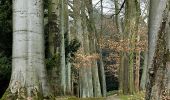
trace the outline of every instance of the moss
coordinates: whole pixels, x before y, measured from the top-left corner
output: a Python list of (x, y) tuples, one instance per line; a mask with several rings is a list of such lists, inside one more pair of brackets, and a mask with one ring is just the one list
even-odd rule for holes
[(46, 66), (47, 70), (52, 70), (53, 67), (54, 69), (54, 66), (59, 66), (60, 64), (60, 54), (56, 54), (50, 58), (46, 59)]
[(13, 94), (8, 90), (10, 89), (7, 89), (0, 100), (16, 100), (17, 98), (17, 94)]
[[(10, 93), (12, 92), (8, 89), (10, 88), (8, 88), (0, 100), (25, 100), (29, 98), (35, 100), (43, 100), (43, 97), (40, 92), (39, 93), (36, 89), (32, 90), (32, 95), (31, 93), (32, 97), (28, 97), (27, 95), (26, 88), (23, 87), (21, 88), (15, 93)], [(52, 100), (51, 98), (50, 100)]]

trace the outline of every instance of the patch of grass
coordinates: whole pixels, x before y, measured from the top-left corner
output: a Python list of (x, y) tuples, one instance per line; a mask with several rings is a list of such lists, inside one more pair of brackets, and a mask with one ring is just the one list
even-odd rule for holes
[(112, 91), (107, 92), (107, 96), (109, 96), (113, 95), (118, 94), (118, 91), (116, 90)]
[(106, 98), (101, 98), (103, 97), (99, 98), (82, 98), (70, 97), (67, 97), (63, 98), (56, 98), (56, 100), (106, 100)]
[(137, 93), (133, 95), (119, 95), (120, 99), (123, 100), (145, 100), (144, 96), (145, 98), (144, 92), (140, 92), (138, 93)]

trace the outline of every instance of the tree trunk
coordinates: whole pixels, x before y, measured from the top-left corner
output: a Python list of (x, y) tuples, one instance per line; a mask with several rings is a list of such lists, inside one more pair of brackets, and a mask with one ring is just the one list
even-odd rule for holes
[(66, 65), (65, 56), (65, 40), (64, 35), (67, 30), (66, 31), (65, 24), (65, 0), (59, 0), (60, 7), (59, 5), (60, 9), (59, 7), (60, 11), (60, 36), (61, 40), (60, 47), (60, 68), (61, 72), (60, 77), (60, 81), (61, 95), (65, 95), (66, 91), (66, 67), (65, 63)]
[[(84, 1), (76, 0), (73, 1), (74, 5), (74, 25), (75, 23), (74, 27), (76, 32), (76, 36), (78, 36), (76, 38), (80, 41), (82, 50), (81, 51), (83, 55), (89, 55), (89, 41), (87, 28), (85, 9)], [(93, 91), (92, 76), (91, 65), (89, 64), (82, 64), (82, 65), (79, 70), (80, 70), (79, 75), (79, 81), (80, 97), (82, 98), (89, 97), (93, 97)], [(81, 10), (81, 15), (80, 13)]]
[[(120, 39), (123, 40), (123, 34), (122, 25), (120, 19), (120, 17), (118, 13), (119, 13), (119, 5), (117, 4), (119, 4), (118, 0), (114, 0), (115, 10), (115, 15), (116, 13), (115, 18), (115, 19), (117, 31), (120, 35)], [(123, 51), (121, 51), (120, 54), (120, 60), (119, 75), (119, 93), (122, 94), (123, 92), (123, 79), (124, 71), (123, 73), (124, 68), (123, 70), (124, 67), (123, 66), (124, 60), (122, 59), (124, 59), (123, 55)]]
[(58, 56), (60, 51), (59, 50), (60, 45), (59, 44), (58, 42), (60, 42), (59, 31), (59, 25), (58, 27), (59, 23), (59, 0), (49, 0), (48, 15), (48, 28), (49, 26), (48, 35), (48, 58), (53, 59), (51, 58), (56, 58), (54, 62), (52, 63), (57, 63), (53, 65), (55, 66), (50, 66), (49, 71), (48, 69), (48, 73), (50, 81), (51, 88), (53, 89), (53, 93), (56, 97), (57, 94), (59, 94), (59, 85), (58, 87), (59, 83), (59, 64), (58, 64), (60, 61), (59, 56)]
[(147, 76), (147, 72), (148, 72), (147, 68), (148, 54), (148, 50), (145, 51), (144, 63), (143, 67), (142, 76), (140, 83), (140, 88), (141, 90), (145, 90), (146, 88)]
[[(135, 68), (134, 73), (135, 73), (135, 77), (134, 81), (135, 87), (134, 87), (136, 92), (139, 92), (139, 87), (140, 81), (139, 83), (140, 79), (140, 56), (141, 52), (142, 51), (138, 50), (136, 52), (136, 66), (133, 68)], [(135, 25), (136, 23), (135, 32), (136, 42), (139, 43), (140, 41), (140, 35), (138, 31), (139, 22), (140, 16), (140, 1), (136, 1), (136, 21)]]
[[(163, 17), (165, 17), (163, 13), (166, 7), (167, 0), (151, 0), (150, 3), (150, 7), (149, 22), (149, 26), (148, 39), (149, 37), (148, 44), (148, 78), (149, 78), (147, 83), (146, 92), (146, 100), (160, 100), (161, 98), (161, 90), (164, 90), (164, 86), (162, 86), (163, 81), (164, 77), (165, 70), (165, 66), (164, 62), (167, 61), (164, 59), (165, 49), (166, 51), (164, 37), (165, 30), (165, 26), (166, 22), (167, 21), (163, 20)], [(161, 23), (162, 21), (162, 25)]]
[[(88, 10), (89, 17), (89, 21), (87, 25), (88, 25), (88, 30), (90, 34), (89, 33), (89, 37), (90, 45), (89, 43), (90, 49), (90, 54), (96, 54), (96, 46), (97, 42), (96, 35), (96, 30), (94, 21), (93, 16), (93, 10), (92, 1), (90, 0), (86, 1), (85, 0), (85, 4)], [(97, 64), (97, 60), (95, 59), (93, 59), (92, 62), (92, 76), (93, 82), (94, 92), (94, 96), (96, 97), (100, 97), (101, 95), (101, 88), (99, 80), (98, 68)]]
[[(100, 56), (99, 61), (99, 72), (100, 80), (101, 88), (102, 96), (106, 97), (106, 91), (107, 93), (106, 88), (106, 83), (105, 74), (104, 65), (102, 52), (102, 48), (101, 47), (97, 45), (99, 52), (99, 58)], [(103, 0), (99, 1), (101, 2), (101, 17), (100, 15), (101, 19), (101, 25), (100, 36), (96, 39), (98, 39), (102, 38), (103, 32)], [(96, 41), (99, 43), (99, 40)]]
[[(66, 56), (65, 54), (66, 58), (66, 93), (67, 95), (71, 95), (72, 94), (71, 91), (71, 64), (69, 60), (70, 54), (69, 52)], [(68, 2), (69, 1), (65, 0), (65, 5), (64, 6), (65, 12), (64, 10), (65, 22), (65, 45), (67, 48), (70, 42), (70, 32), (68, 31), (69, 29), (69, 23), (68, 16), (69, 18), (68, 13)]]
[(25, 99), (28, 97), (39, 98), (43, 98), (40, 96), (45, 96), (43, 97), (49, 96), (50, 91), (47, 82), (46, 72), (45, 68), (44, 59), (45, 54), (44, 51), (44, 42), (43, 21), (43, 1), (41, 0), (17, 0), (13, 1), (13, 51), (12, 70), (12, 74), (10, 83), (9, 87), (10, 93), (14, 94), (17, 93), (16, 98)]
[[(123, 92), (126, 94), (133, 94), (135, 89), (134, 82), (134, 57), (135, 43), (136, 35), (138, 31), (138, 27), (140, 12), (139, 1), (137, 0), (134, 0), (130, 1), (126, 1), (125, 4), (126, 4), (125, 9), (125, 25), (124, 36), (124, 40), (126, 40), (130, 43), (126, 44), (129, 45), (129, 50), (124, 50), (129, 53), (125, 53), (126, 56), (124, 60), (129, 62), (124, 62), (126, 64), (124, 67), (124, 73), (129, 73), (124, 75), (125, 76), (124, 79), (128, 79), (128, 82), (124, 80), (125, 83), (124, 84), (123, 88), (125, 88), (127, 84), (128, 86), (128, 92), (126, 93), (127, 90), (125, 89), (126, 91)], [(128, 61), (127, 59), (128, 56)], [(127, 66), (128, 65), (128, 69)], [(127, 64), (126, 63), (129, 63)], [(127, 71), (129, 72), (126, 72)]]
[[(167, 19), (168, 17), (166, 25), (167, 39), (167, 48), (169, 53), (170, 51), (170, 23), (169, 25), (170, 21), (170, 1), (168, 1), (168, 5), (167, 10), (168, 10), (168, 14)], [(167, 75), (166, 74), (167, 80), (167, 88), (168, 96), (170, 96), (170, 54), (168, 54), (168, 56), (166, 66), (167, 70), (166, 73)]]

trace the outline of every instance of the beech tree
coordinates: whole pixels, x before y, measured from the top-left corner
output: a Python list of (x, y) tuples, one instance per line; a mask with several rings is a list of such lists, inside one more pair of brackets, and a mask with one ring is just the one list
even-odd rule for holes
[[(50, 92), (48, 82), (47, 84), (47, 79), (45, 66), (44, 59), (44, 42), (43, 21), (43, 15), (44, 17), (43, 10), (43, 0), (28, 0), (30, 1), (24, 0), (14, 0), (13, 3), (13, 40), (12, 69), (11, 81), (10, 82), (9, 87), (4, 96), (3, 100), (12, 99), (27, 99), (27, 97), (32, 97), (30, 98), (38, 99), (49, 96)], [(8, 95), (12, 95), (11, 97)]]
[[(166, 37), (169, 33), (169, 25), (166, 23), (168, 23), (169, 11), (169, 1), (167, 0), (151, 0), (150, 3), (149, 23), (148, 40), (148, 79), (146, 89), (146, 100), (158, 100), (163, 99), (167, 95), (165, 91), (168, 89), (167, 86), (166, 80), (167, 80), (168, 63), (169, 51), (170, 50), (166, 49), (170, 47), (166, 46), (166, 42), (168, 44), (170, 44), (165, 41), (165, 35)], [(166, 55), (168, 56), (163, 56)]]
[[(87, 6), (89, 16), (89, 20), (87, 26), (88, 24), (89, 39), (90, 54), (95, 54), (97, 53), (96, 48), (97, 44), (96, 31), (94, 20), (93, 11), (92, 0), (88, 0), (85, 2), (86, 8)], [(93, 59), (95, 60), (92, 60), (92, 76), (93, 82), (94, 92), (94, 96), (96, 97), (100, 97), (101, 95), (101, 87), (99, 79), (99, 74), (98, 72), (99, 68), (98, 70), (97, 60)]]

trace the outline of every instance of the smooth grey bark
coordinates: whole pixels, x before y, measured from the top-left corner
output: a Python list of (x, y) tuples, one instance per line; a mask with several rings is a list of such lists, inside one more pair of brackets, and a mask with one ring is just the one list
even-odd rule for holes
[(61, 91), (61, 95), (65, 95), (66, 91), (66, 68), (65, 53), (65, 42), (64, 35), (66, 30), (65, 27), (65, 7), (64, 9), (65, 5), (65, 0), (59, 0), (59, 4), (60, 14), (60, 36), (61, 40), (60, 43), (61, 41), (60, 46), (60, 71), (61, 69), (60, 82), (61, 82), (60, 85)]
[(156, 46), (156, 42), (158, 38), (158, 34), (159, 28), (161, 24), (163, 11), (165, 10), (167, 0), (152, 0), (150, 1), (149, 20), (149, 25), (148, 40), (148, 68), (149, 70), (152, 69), (153, 59), (155, 52)]
[(146, 89), (147, 75), (148, 70), (147, 69), (147, 64), (148, 58), (147, 60), (148, 56), (148, 51), (146, 50), (145, 52), (144, 63), (143, 67), (142, 76), (140, 83), (140, 88), (141, 90), (145, 90)]
[(117, 33), (118, 31), (121, 37), (122, 40), (123, 37), (123, 31), (121, 21), (119, 13), (118, 15), (119, 10), (120, 6), (119, 8), (119, 3), (121, 3), (117, 0), (114, 0), (115, 10), (115, 15), (116, 13), (115, 18), (117, 30)]
[[(44, 54), (45, 56), (44, 49), (44, 45), (43, 18), (44, 14), (43, 13), (43, 1), (41, 0), (14, 0), (13, 3), (13, 40), (12, 69), (12, 74), (10, 84), (9, 86), (11, 93), (17, 93), (19, 89), (24, 89), (27, 94), (26, 95), (31, 97), (35, 94), (31, 91), (35, 91), (39, 94), (42, 94), (45, 98), (45, 96), (49, 96), (50, 91), (49, 90), (49, 86), (47, 83), (46, 71), (44, 61)], [(39, 98), (41, 97), (36, 97)]]
[[(89, 55), (90, 53), (89, 39), (88, 35), (89, 33), (87, 29), (87, 24), (86, 20), (87, 22), (85, 15), (86, 17), (85, 10), (85, 6), (86, 5), (82, 4), (82, 9), (81, 10), (83, 18), (82, 19), (82, 25), (83, 39), (83, 45), (84, 53), (85, 55)], [(92, 67), (91, 62), (86, 62), (89, 63), (85, 66), (83, 67), (86, 67), (87, 79), (87, 86), (88, 92), (87, 93), (88, 97), (93, 97), (94, 95), (94, 88), (92, 78), (92, 69), (91, 71)]]
[[(75, 38), (79, 40), (81, 44), (81, 48), (83, 48), (83, 33), (81, 23), (82, 25), (81, 16), (80, 18), (81, 5), (81, 1), (79, 0), (73, 0), (73, 4), (74, 10), (73, 8), (74, 14), (74, 29), (76, 34)], [(84, 66), (80, 68), (79, 71), (79, 92), (80, 90), (79, 95), (81, 98), (85, 98), (87, 94), (86, 91), (87, 87), (84, 85), (88, 84), (85, 82), (87, 82), (86, 77), (86, 70), (84, 73), (85, 68), (84, 70)]]
[[(145, 54), (144, 61), (144, 65), (142, 66), (143, 68), (142, 75), (140, 83), (140, 89), (142, 90), (146, 90), (147, 74), (148, 74), (148, 63), (147, 65), (148, 61), (148, 49), (146, 49)], [(147, 22), (149, 22), (149, 16), (148, 18), (149, 14), (149, 8), (150, 0), (148, 0), (147, 2), (146, 0), (146, 4), (147, 8), (146, 6), (147, 12), (145, 16), (146, 18), (143, 18), (143, 20), (147, 19)], [(148, 25), (147, 24), (147, 26), (148, 26)]]
[[(151, 0), (150, 3), (149, 23), (148, 40), (148, 75), (147, 73), (148, 77), (146, 92), (146, 100), (160, 100), (161, 98), (161, 90), (159, 89), (164, 88), (160, 86), (160, 82), (164, 81), (162, 79), (161, 81), (159, 80), (163, 78), (164, 70), (162, 66), (164, 66), (164, 64), (162, 65), (159, 64), (164, 62), (156, 63), (162, 60), (160, 59), (158, 59), (162, 56), (158, 57), (158, 56), (161, 52), (158, 50), (164, 47), (158, 47), (156, 46), (160, 46), (159, 43), (161, 39), (157, 39), (162, 37), (163, 37), (162, 42), (164, 38), (163, 36), (164, 30), (164, 24), (163, 19), (164, 11), (166, 7), (167, 0)], [(159, 34), (163, 35), (160, 37)], [(162, 45), (166, 44), (164, 43), (165, 44), (160, 44)], [(157, 62), (154, 61), (157, 60)], [(158, 64), (158, 66), (155, 65)]]
[[(87, 28), (85, 9), (84, 1), (83, 0), (79, 1), (81, 0), (74, 0), (73, 2), (74, 6), (73, 4), (74, 10), (74, 27), (76, 34), (76, 38), (80, 41), (81, 45), (81, 50), (83, 51), (81, 51), (83, 55), (88, 55), (89, 53), (89, 41)], [(92, 97), (93, 97), (93, 90), (92, 77), (91, 66), (89, 64), (85, 65), (83, 63), (79, 70), (79, 87), (80, 93), (79, 93), (81, 98)]]
[[(94, 21), (93, 12), (92, 0), (89, 0), (85, 1), (86, 8), (88, 9), (89, 18), (88, 20), (89, 20), (87, 25), (88, 27), (89, 37), (88, 35), (89, 39), (90, 44), (89, 42), (90, 51), (90, 54), (96, 54), (97, 51), (96, 50), (97, 43), (96, 34), (96, 30)], [(99, 80), (99, 76), (98, 69), (97, 61), (98, 60), (94, 59), (92, 61), (92, 75), (93, 83), (94, 91), (94, 95), (95, 97), (99, 97), (102, 96), (101, 93), (101, 88)]]
[[(122, 26), (119, 14), (118, 15), (119, 9), (119, 4), (118, 6), (119, 2), (118, 0), (114, 0), (115, 10), (116, 16), (115, 14), (115, 19), (117, 31), (120, 35), (120, 39), (123, 40), (123, 33)], [(123, 56), (123, 52), (121, 52), (120, 55), (121, 58), (120, 59), (121, 63), (120, 61), (119, 74), (119, 93), (121, 93), (122, 95), (123, 91), (123, 74), (124, 76), (123, 69), (123, 65), (124, 61), (123, 58), (124, 60)]]
[[(99, 68), (99, 72), (100, 80), (101, 88), (102, 96), (106, 97), (106, 91), (107, 93), (106, 88), (106, 83), (105, 74), (104, 65), (102, 52), (102, 48), (99, 46), (97, 46), (99, 50), (99, 56), (100, 54), (99, 63), (100, 63)], [(101, 26), (100, 37), (99, 35), (98, 39), (102, 37), (103, 31), (103, 0), (100, 0), (101, 4), (101, 16), (100, 14), (101, 20)], [(99, 43), (99, 40), (98, 41)]]
[[(71, 64), (69, 60), (70, 54), (66, 55), (69, 57), (66, 57), (66, 93), (67, 95), (71, 95), (72, 94), (71, 91)], [(65, 11), (65, 34), (66, 38), (65, 36), (65, 41), (69, 41), (66, 43), (65, 43), (67, 47), (69, 45), (70, 41), (70, 36), (69, 27), (69, 23), (68, 16), (69, 18), (68, 13), (68, 2), (69, 1), (65, 0), (65, 6), (64, 4), (65, 8), (64, 6), (65, 10), (64, 13)]]

